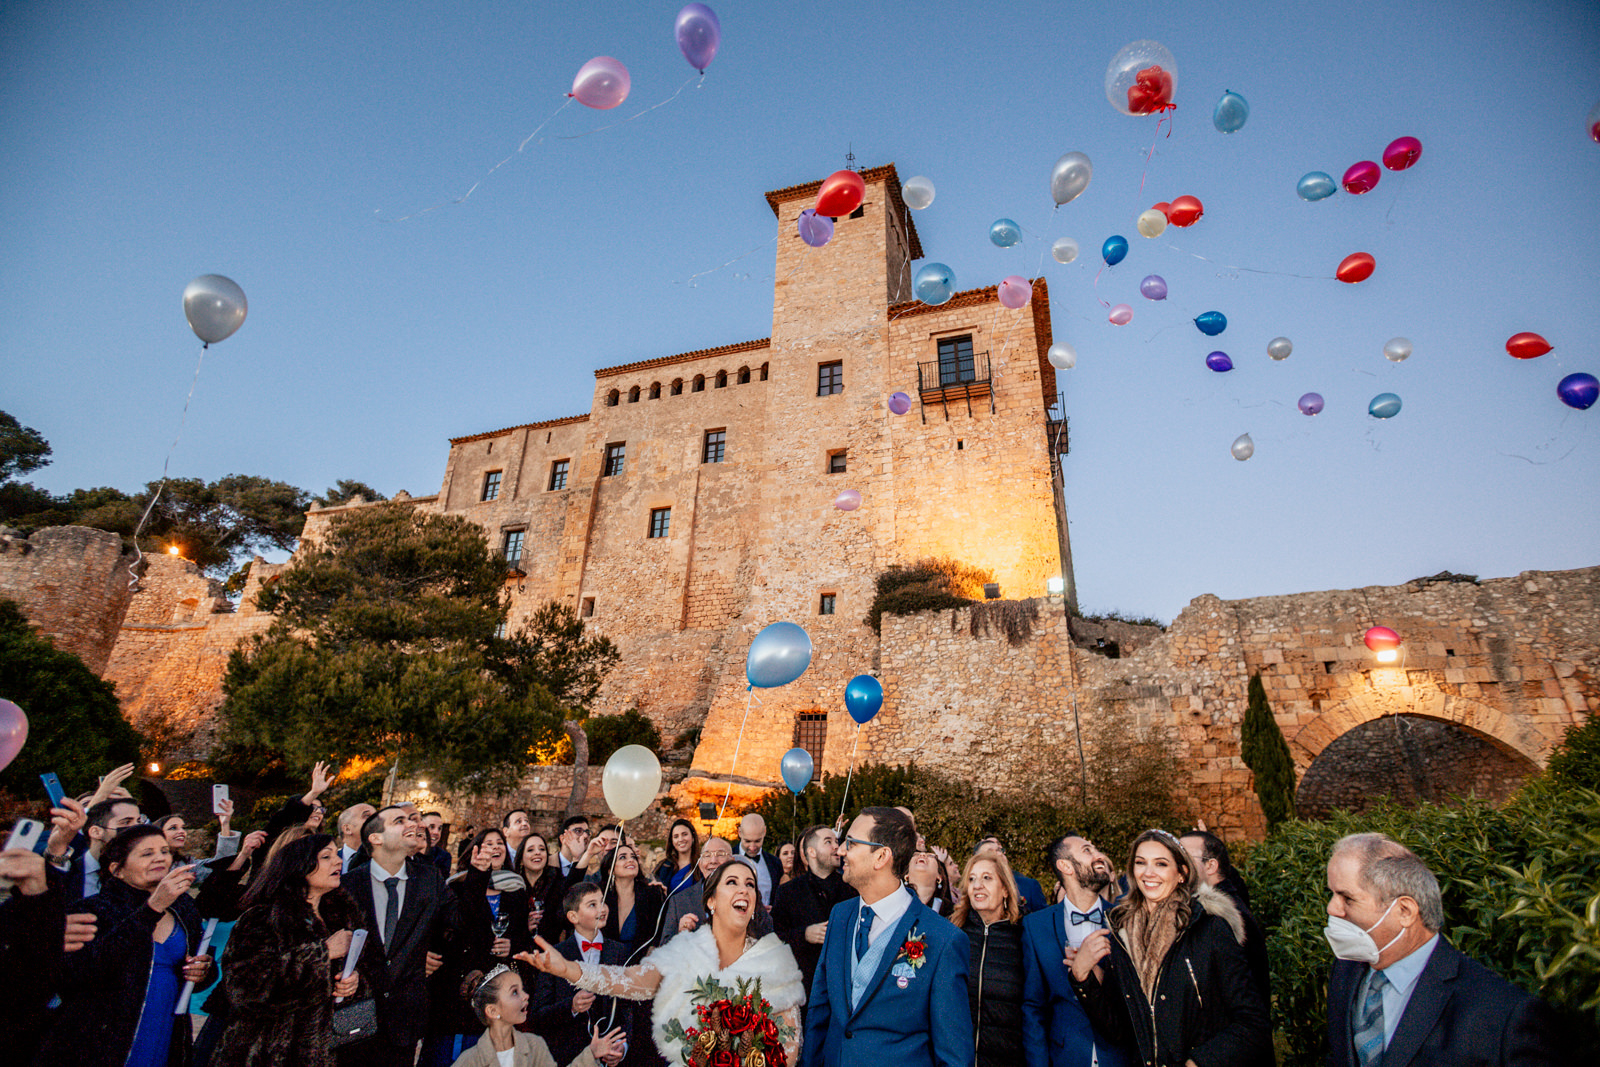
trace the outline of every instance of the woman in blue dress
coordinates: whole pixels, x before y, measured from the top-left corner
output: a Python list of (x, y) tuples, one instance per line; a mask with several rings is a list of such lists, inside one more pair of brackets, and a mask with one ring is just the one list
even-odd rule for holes
[(661, 886), (669, 895), (694, 878), (701, 845), (697, 832), (691, 822), (680, 818), (673, 822), (669, 831), (667, 854), (652, 874), (652, 880)]

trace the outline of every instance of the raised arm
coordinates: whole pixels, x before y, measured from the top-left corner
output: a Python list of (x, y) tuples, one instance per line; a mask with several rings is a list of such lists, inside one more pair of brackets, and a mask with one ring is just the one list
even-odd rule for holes
[(519, 953), (514, 957), (542, 972), (560, 977), (580, 989), (598, 994), (633, 1000), (649, 1000), (654, 997), (661, 981), (661, 974), (652, 961), (629, 967), (587, 964), (566, 959), (558, 953), (541, 937), (535, 936), (536, 951)]

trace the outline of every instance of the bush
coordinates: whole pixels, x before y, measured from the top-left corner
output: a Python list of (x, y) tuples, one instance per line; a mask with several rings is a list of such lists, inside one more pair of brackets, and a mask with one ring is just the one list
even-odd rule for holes
[(865, 621), (876, 632), (881, 633), (881, 618), (884, 613), (903, 615), (926, 611), (965, 607), (983, 598), (983, 584), (995, 581), (991, 571), (971, 566), (947, 557), (928, 557), (907, 565), (892, 565), (876, 578), (876, 594)]
[(853, 776), (824, 774), (798, 795), (779, 789), (769, 793), (749, 811), (763, 815), (768, 828), (767, 850), (775, 852), (780, 842), (796, 840), (802, 831), (812, 825), (835, 825), (845, 804), (845, 789), (849, 778), (848, 815), (852, 816), (866, 806), (913, 806), (912, 780), (916, 772), (912, 767), (869, 763), (857, 767)]
[(1546, 770), (1550, 780), (1561, 784), (1600, 791), (1600, 714), (1592, 712), (1584, 723), (1569, 728), (1564, 739), (1552, 756)]
[(588, 738), (590, 766), (602, 766), (619, 749), (631, 744), (641, 745), (659, 757), (661, 742), (660, 732), (653, 722), (634, 707), (619, 715), (595, 715), (583, 720), (582, 725)]
[(1248, 686), (1248, 702), (1241, 729), (1241, 753), (1243, 761), (1253, 772), (1255, 790), (1263, 810), (1269, 831), (1295, 815), (1295, 773), (1292, 757), (1270, 707), (1259, 674), (1252, 674)]

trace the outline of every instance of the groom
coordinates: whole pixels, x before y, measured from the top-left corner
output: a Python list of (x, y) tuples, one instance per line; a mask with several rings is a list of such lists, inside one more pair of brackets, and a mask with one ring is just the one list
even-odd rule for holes
[(916, 844), (915, 828), (905, 814), (891, 807), (868, 807), (853, 821), (839, 847), (844, 881), (859, 892), (859, 898), (840, 902), (832, 911), (807, 1010), (801, 1067), (848, 1067), (868, 1064), (913, 1067), (970, 1067), (974, 1058), (974, 1040), (968, 998), (969, 943), (965, 934), (922, 903), (902, 885)]

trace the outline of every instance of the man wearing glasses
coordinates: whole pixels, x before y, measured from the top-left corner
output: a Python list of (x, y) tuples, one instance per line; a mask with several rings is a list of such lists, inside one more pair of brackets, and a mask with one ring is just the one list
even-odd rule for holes
[(975, 1054), (967, 987), (969, 944), (965, 934), (922, 903), (902, 885), (917, 844), (915, 830), (905, 814), (891, 807), (868, 807), (854, 820), (839, 845), (843, 878), (860, 896), (837, 904), (832, 911), (807, 1010), (801, 1067), (835, 1067), (873, 1063), (935, 1067), (970, 1067)]

